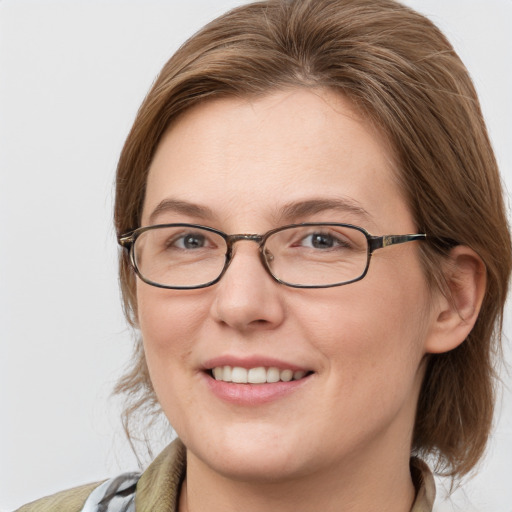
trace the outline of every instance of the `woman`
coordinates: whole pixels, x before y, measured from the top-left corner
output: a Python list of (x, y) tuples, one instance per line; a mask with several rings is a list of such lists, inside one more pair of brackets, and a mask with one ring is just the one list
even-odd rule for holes
[(428, 20), (390, 0), (268, 1), (242, 7), (210, 23), (170, 59), (142, 106), (120, 157), (117, 179), (115, 218), (121, 250), (120, 275), (127, 316), (142, 334), (133, 368), (118, 388), (139, 399), (129, 411), (160, 406), (179, 437), (141, 476), (130, 474), (58, 495), (20, 510), (224, 510), (431, 510), (435, 492), (430, 471), (420, 459), (432, 456), (437, 469), (458, 478), (468, 473), (481, 457), (489, 433), (493, 409), (493, 351), (498, 338), (511, 266), (511, 247), (498, 172), (470, 78), (447, 41)]

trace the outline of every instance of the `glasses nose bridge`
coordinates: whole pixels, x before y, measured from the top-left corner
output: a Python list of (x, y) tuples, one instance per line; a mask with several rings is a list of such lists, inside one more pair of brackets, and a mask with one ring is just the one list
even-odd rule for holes
[(236, 242), (243, 241), (247, 241), (254, 242), (258, 245), (260, 260), (263, 266), (268, 273), (269, 271), (267, 259), (263, 251), (263, 247), (267, 237), (265, 235), (251, 234), (232, 234), (234, 235), (229, 235), (225, 238), (227, 245), (227, 254), (226, 269), (231, 262), (234, 256), (234, 252), (233, 247)]
[(262, 242), (264, 239), (264, 235), (252, 234), (235, 234), (226, 236), (226, 240), (230, 253), (233, 247), (236, 242), (243, 241), (252, 241), (256, 243), (261, 246)]

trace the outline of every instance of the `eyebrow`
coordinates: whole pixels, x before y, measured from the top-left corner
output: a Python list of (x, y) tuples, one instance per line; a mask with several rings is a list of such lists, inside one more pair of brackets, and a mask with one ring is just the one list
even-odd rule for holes
[(153, 224), (156, 218), (163, 213), (171, 212), (191, 217), (208, 218), (214, 218), (215, 216), (210, 208), (185, 201), (169, 198), (161, 201), (152, 212), (149, 217), (149, 223)]
[(277, 217), (279, 220), (296, 221), (302, 218), (329, 210), (344, 213), (354, 214), (369, 220), (373, 219), (367, 210), (354, 200), (349, 198), (319, 198), (296, 202), (289, 203), (279, 210)]
[[(285, 222), (296, 222), (306, 217), (327, 211), (337, 211), (337, 212), (354, 214), (370, 221), (373, 217), (358, 203), (354, 200), (349, 198), (319, 198), (293, 202), (287, 204), (277, 210), (273, 216), (277, 224)], [(202, 219), (214, 219), (217, 217), (210, 208), (186, 201), (168, 198), (161, 201), (152, 212), (149, 217), (149, 223), (153, 224), (159, 215), (169, 212)]]

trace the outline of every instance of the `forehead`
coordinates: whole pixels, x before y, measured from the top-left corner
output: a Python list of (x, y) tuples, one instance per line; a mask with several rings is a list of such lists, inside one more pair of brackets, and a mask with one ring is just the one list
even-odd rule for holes
[(157, 149), (149, 172), (143, 218), (145, 224), (160, 202), (169, 198), (205, 206), (220, 217), (229, 217), (236, 211), (239, 216), (258, 216), (264, 209), (269, 215), (289, 203), (313, 199), (343, 200), (370, 211), (378, 218), (380, 208), (395, 202), (402, 196), (395, 180), (395, 163), (392, 151), (383, 135), (359, 114), (345, 97), (330, 91), (315, 89), (298, 89), (277, 92), (258, 98), (224, 98), (197, 105), (182, 115), (165, 134)]

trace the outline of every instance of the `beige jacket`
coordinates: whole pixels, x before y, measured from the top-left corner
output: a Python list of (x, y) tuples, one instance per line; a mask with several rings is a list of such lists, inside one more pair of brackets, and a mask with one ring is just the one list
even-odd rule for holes
[[(137, 512), (177, 512), (178, 499), (180, 486), (185, 474), (185, 446), (178, 440), (169, 445), (155, 460), (142, 475), (137, 483), (135, 505)], [(36, 501), (19, 508), (17, 512), (80, 512), (88, 496), (101, 483), (94, 483), (65, 491)], [(417, 490), (417, 496), (411, 512), (432, 512), (435, 493), (434, 481), (431, 473), (426, 464), (418, 459), (411, 459), (411, 474)]]

